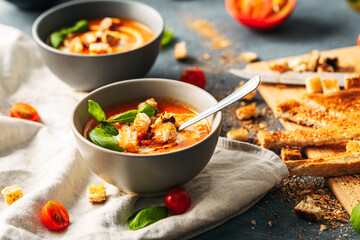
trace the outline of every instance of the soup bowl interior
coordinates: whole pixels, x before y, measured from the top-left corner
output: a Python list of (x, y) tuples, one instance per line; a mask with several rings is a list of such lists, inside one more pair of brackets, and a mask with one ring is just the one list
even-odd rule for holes
[(152, 154), (133, 154), (118, 152), (106, 149), (96, 145), (91, 142), (83, 136), (85, 124), (89, 121), (90, 117), (88, 110), (88, 100), (93, 100), (104, 107), (131, 100), (143, 100), (152, 97), (158, 97), (175, 99), (190, 104), (196, 112), (201, 112), (217, 103), (216, 99), (205, 91), (192, 85), (173, 80), (159, 79), (136, 79), (110, 84), (92, 92), (79, 102), (73, 111), (72, 120), (72, 128), (80, 153), (91, 169), (99, 176), (107, 182), (113, 184), (123, 191), (134, 193), (145, 196), (155, 196), (163, 193), (172, 187), (186, 183), (200, 173), (208, 163), (215, 149), (219, 135), (221, 126), (221, 111), (207, 118), (211, 128), (210, 134), (202, 140), (186, 148), (166, 153)]
[[(89, 91), (113, 82), (126, 79), (142, 77), (150, 70), (156, 59), (159, 52), (162, 35), (164, 28), (164, 22), (162, 17), (156, 10), (145, 4), (133, 1), (101, 0), (82, 0), (80, 1), (71, 1), (56, 6), (46, 11), (37, 18), (33, 24), (32, 33), (33, 37), (39, 48), (44, 61), (52, 72), (62, 80), (71, 86), (80, 90)], [(122, 19), (135, 20), (147, 25), (153, 32), (154, 36), (152, 40), (146, 44), (138, 48), (126, 52), (96, 55), (88, 55), (67, 53), (54, 48), (46, 44), (51, 33), (65, 27), (71, 26), (77, 21), (81, 19), (92, 20), (101, 19), (105, 17), (114, 17)]]

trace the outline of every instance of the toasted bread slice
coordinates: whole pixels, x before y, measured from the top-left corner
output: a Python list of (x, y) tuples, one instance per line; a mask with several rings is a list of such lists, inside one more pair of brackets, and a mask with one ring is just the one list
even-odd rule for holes
[(274, 148), (295, 147), (318, 146), (338, 144), (346, 143), (350, 140), (360, 140), (360, 126), (354, 125), (346, 125), (336, 125), (314, 129), (299, 129), (292, 131), (279, 131), (271, 132), (259, 131), (257, 136), (258, 140), (262, 147), (267, 148)]
[(360, 173), (360, 151), (356, 151), (352, 152), (343, 152), (323, 157), (320, 157), (302, 160), (293, 161), (289, 160), (285, 160), (284, 162), (288, 169), (290, 175), (305, 176), (331, 177), (349, 175)]

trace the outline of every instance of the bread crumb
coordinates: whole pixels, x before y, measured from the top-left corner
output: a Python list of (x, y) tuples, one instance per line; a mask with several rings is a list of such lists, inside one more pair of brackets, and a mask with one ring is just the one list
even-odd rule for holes
[(254, 225), (256, 225), (256, 221), (255, 220), (251, 220), (251, 224)]
[(274, 227), (274, 223), (271, 221), (268, 222), (268, 223), (270, 227)]
[(302, 219), (314, 222), (317, 222), (321, 220), (323, 216), (323, 213), (321, 209), (312, 203), (305, 202), (304, 200), (299, 203), (299, 204), (295, 206), (294, 211), (297, 216)]
[(323, 231), (327, 230), (327, 229), (326, 225), (321, 224), (320, 227), (320, 231), (323, 232)]
[(207, 61), (211, 59), (210, 55), (208, 53), (204, 53), (203, 55), (203, 59)]
[(269, 64), (269, 68), (274, 71), (277, 71), (282, 73), (289, 70), (288, 62), (285, 60), (281, 60), (279, 61), (273, 62)]

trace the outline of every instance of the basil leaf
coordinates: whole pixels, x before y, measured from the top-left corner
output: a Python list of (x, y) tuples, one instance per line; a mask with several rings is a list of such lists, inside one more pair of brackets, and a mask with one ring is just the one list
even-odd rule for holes
[(58, 48), (62, 43), (65, 39), (68, 34), (73, 33), (78, 33), (85, 32), (89, 30), (89, 25), (87, 20), (79, 20), (71, 27), (62, 29), (58, 31), (54, 32), (50, 35), (50, 45), (55, 48)]
[(117, 136), (119, 133), (118, 129), (113, 125), (110, 123), (106, 122), (102, 122), (101, 128), (107, 132), (109, 134), (114, 135), (112, 136)]
[(168, 211), (166, 207), (164, 206), (156, 206), (154, 207), (153, 207), (142, 209), (136, 212), (131, 216), (129, 217), (128, 221), (128, 225), (130, 229), (134, 231), (143, 228), (156, 222), (167, 217), (168, 217)]
[(100, 122), (104, 122), (106, 120), (106, 116), (104, 112), (100, 106), (99, 104), (92, 100), (89, 100), (88, 103), (88, 112), (94, 117), (96, 121)]
[(138, 112), (147, 114), (149, 117), (150, 118), (151, 118), (157, 114), (158, 111), (159, 110), (148, 103), (144, 102), (138, 110)]
[(95, 144), (108, 149), (118, 151), (125, 151), (126, 149), (119, 146), (118, 143), (117, 139), (113, 136), (107, 133), (104, 129), (97, 127), (96, 127), (89, 132), (89, 137), (92, 142), (95, 143)]
[(163, 36), (161, 42), (161, 46), (163, 47), (171, 43), (174, 37), (173, 30), (172, 28), (167, 28), (169, 29), (164, 30)]
[(75, 25), (67, 29), (68, 31), (68, 33), (78, 33), (85, 32), (89, 30), (89, 25), (87, 20), (80, 20), (76, 22)]
[(130, 110), (128, 111), (123, 113), (113, 118), (108, 120), (108, 122), (112, 123), (116, 122), (123, 123), (132, 123), (134, 120), (138, 112), (138, 110)]

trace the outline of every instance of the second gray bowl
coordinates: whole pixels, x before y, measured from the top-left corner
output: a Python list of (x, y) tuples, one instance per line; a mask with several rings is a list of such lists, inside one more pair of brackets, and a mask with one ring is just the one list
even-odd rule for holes
[[(67, 84), (79, 90), (89, 91), (104, 85), (121, 80), (143, 77), (150, 70), (154, 63), (160, 50), (161, 39), (164, 28), (164, 22), (160, 14), (154, 9), (142, 3), (131, 1), (103, 0), (83, 0), (81, 1), (73, 1), (58, 5), (46, 11), (37, 18), (33, 25), (32, 31), (33, 37), (40, 49), (40, 52), (45, 63), (54, 74)], [(105, 17), (115, 17), (127, 19), (134, 19), (145, 24), (153, 30), (154, 34), (153, 40), (141, 47), (127, 52), (98, 55), (85, 55), (66, 53), (54, 48), (45, 43), (51, 33), (65, 26), (68, 26), (81, 19), (99, 19)]]

